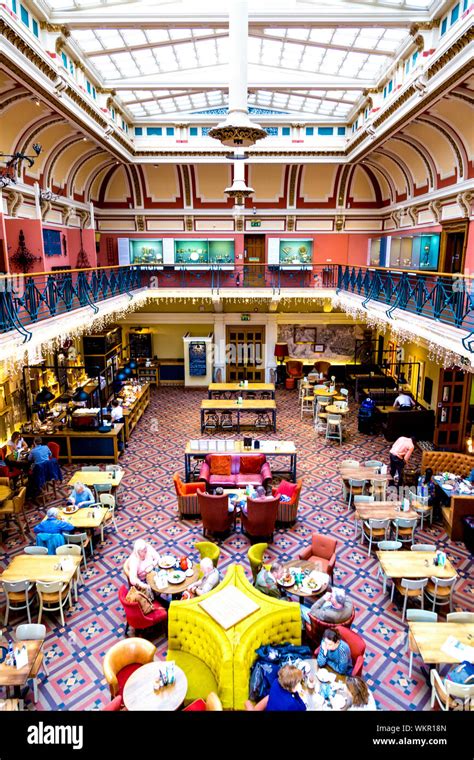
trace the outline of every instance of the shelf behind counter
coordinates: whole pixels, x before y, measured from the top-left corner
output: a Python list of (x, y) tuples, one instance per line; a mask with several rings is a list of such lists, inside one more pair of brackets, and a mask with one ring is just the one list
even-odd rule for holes
[(124, 426), (125, 440), (128, 441), (133, 430), (148, 406), (150, 401), (150, 383), (145, 383), (142, 388), (136, 399), (130, 407), (126, 408), (124, 406)]

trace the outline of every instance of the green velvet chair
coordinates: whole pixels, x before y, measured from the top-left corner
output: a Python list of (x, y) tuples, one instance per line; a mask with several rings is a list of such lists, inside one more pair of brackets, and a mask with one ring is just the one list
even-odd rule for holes
[(217, 567), (221, 551), (219, 547), (215, 544), (211, 542), (207, 541), (197, 542), (195, 545), (195, 549), (200, 553), (200, 559), (206, 558), (210, 558), (212, 560), (214, 567)]
[(251, 546), (248, 551), (248, 557), (250, 564), (252, 572), (253, 579), (253, 583), (255, 584), (257, 576), (263, 564), (264, 553), (268, 547), (268, 543), (258, 543)]

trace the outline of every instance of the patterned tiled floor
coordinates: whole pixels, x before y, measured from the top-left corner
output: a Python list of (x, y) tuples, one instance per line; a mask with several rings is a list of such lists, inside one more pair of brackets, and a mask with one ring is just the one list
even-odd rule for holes
[[(101, 667), (104, 654), (111, 645), (124, 636), (124, 616), (116, 594), (122, 581), (121, 567), (137, 537), (147, 538), (158, 550), (178, 548), (179, 555), (193, 551), (193, 545), (202, 536), (200, 521), (179, 521), (171, 476), (176, 470), (184, 472), (183, 451), (186, 439), (199, 437), (199, 407), (204, 391), (165, 388), (154, 392), (149, 408), (136, 429), (120, 462), (126, 470), (117, 514), (118, 532), (108, 532), (106, 543), (98, 548), (83, 577), (78, 601), (67, 615), (65, 629), (53, 614), (44, 617), (49, 631), (45, 647), (50, 675), (41, 679), (38, 710), (87, 710), (100, 708), (109, 698)], [(415, 658), (412, 679), (408, 678), (405, 631), (399, 607), (391, 602), (376, 575), (377, 564), (353, 538), (353, 523), (342, 500), (337, 468), (338, 462), (347, 457), (388, 459), (388, 445), (382, 437), (359, 435), (355, 412), (349, 415), (347, 440), (342, 446), (315, 436), (309, 417), (300, 422), (295, 393), (281, 391), (277, 393), (278, 415), (278, 439), (293, 439), (298, 445), (298, 473), (305, 478), (298, 521), (293, 529), (276, 531), (270, 554), (283, 560), (294, 559), (315, 529), (338, 539), (338, 556), (334, 580), (347, 589), (356, 607), (355, 629), (367, 642), (364, 671), (379, 707), (386, 710), (429, 710), (429, 691), (419, 658)], [(471, 560), (463, 544), (450, 542), (439, 524), (417, 531), (417, 540), (435, 542), (446, 550), (459, 575), (455, 593), (455, 608), (474, 609), (474, 580)], [(250, 576), (246, 554), (249, 544), (244, 535), (236, 533), (223, 542), (220, 569), (233, 562), (241, 562)], [(5, 567), (11, 556), (22, 551), (22, 537), (12, 533), (6, 545), (1, 545), (1, 567)], [(166, 638), (162, 636), (155, 640), (161, 654), (166, 653)], [(28, 512), (31, 523), (39, 521), (41, 513)], [(25, 619), (18, 613), (9, 622), (14, 626)], [(28, 691), (27, 706), (33, 710), (32, 694)], [(66, 482), (75, 467), (64, 469)]]

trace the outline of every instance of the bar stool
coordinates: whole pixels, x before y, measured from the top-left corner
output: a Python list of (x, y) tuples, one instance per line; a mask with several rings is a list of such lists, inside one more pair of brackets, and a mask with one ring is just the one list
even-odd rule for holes
[(301, 400), (300, 418), (303, 419), (303, 414), (308, 413), (313, 414), (314, 400), (314, 396), (310, 395), (304, 395)]
[(341, 415), (331, 414), (327, 414), (326, 440), (338, 440), (340, 445), (342, 444), (342, 419)]
[(233, 419), (232, 412), (222, 412), (220, 417), (219, 426), (223, 431), (232, 432), (234, 429), (234, 424)]
[(334, 398), (335, 401), (344, 401), (348, 402), (348, 398), (349, 392), (346, 388), (341, 388), (338, 393)]
[(205, 412), (205, 420), (203, 428), (205, 432), (213, 433), (217, 432), (219, 424), (219, 419), (217, 414), (213, 412)]

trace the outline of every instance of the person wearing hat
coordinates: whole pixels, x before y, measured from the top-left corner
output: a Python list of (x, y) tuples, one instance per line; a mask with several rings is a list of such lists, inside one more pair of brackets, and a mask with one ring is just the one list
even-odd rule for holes
[(310, 615), (320, 621), (335, 624), (342, 623), (349, 619), (353, 611), (353, 605), (351, 601), (347, 596), (345, 590), (342, 588), (333, 587), (333, 589), (325, 594), (313, 604), (311, 608), (301, 606), (301, 611), (303, 623), (310, 622)]
[(71, 532), (74, 530), (74, 526), (69, 522), (62, 520), (58, 518), (59, 510), (54, 507), (47, 509), (46, 518), (34, 527), (33, 530), (35, 534), (44, 533), (50, 533), (50, 534)]

